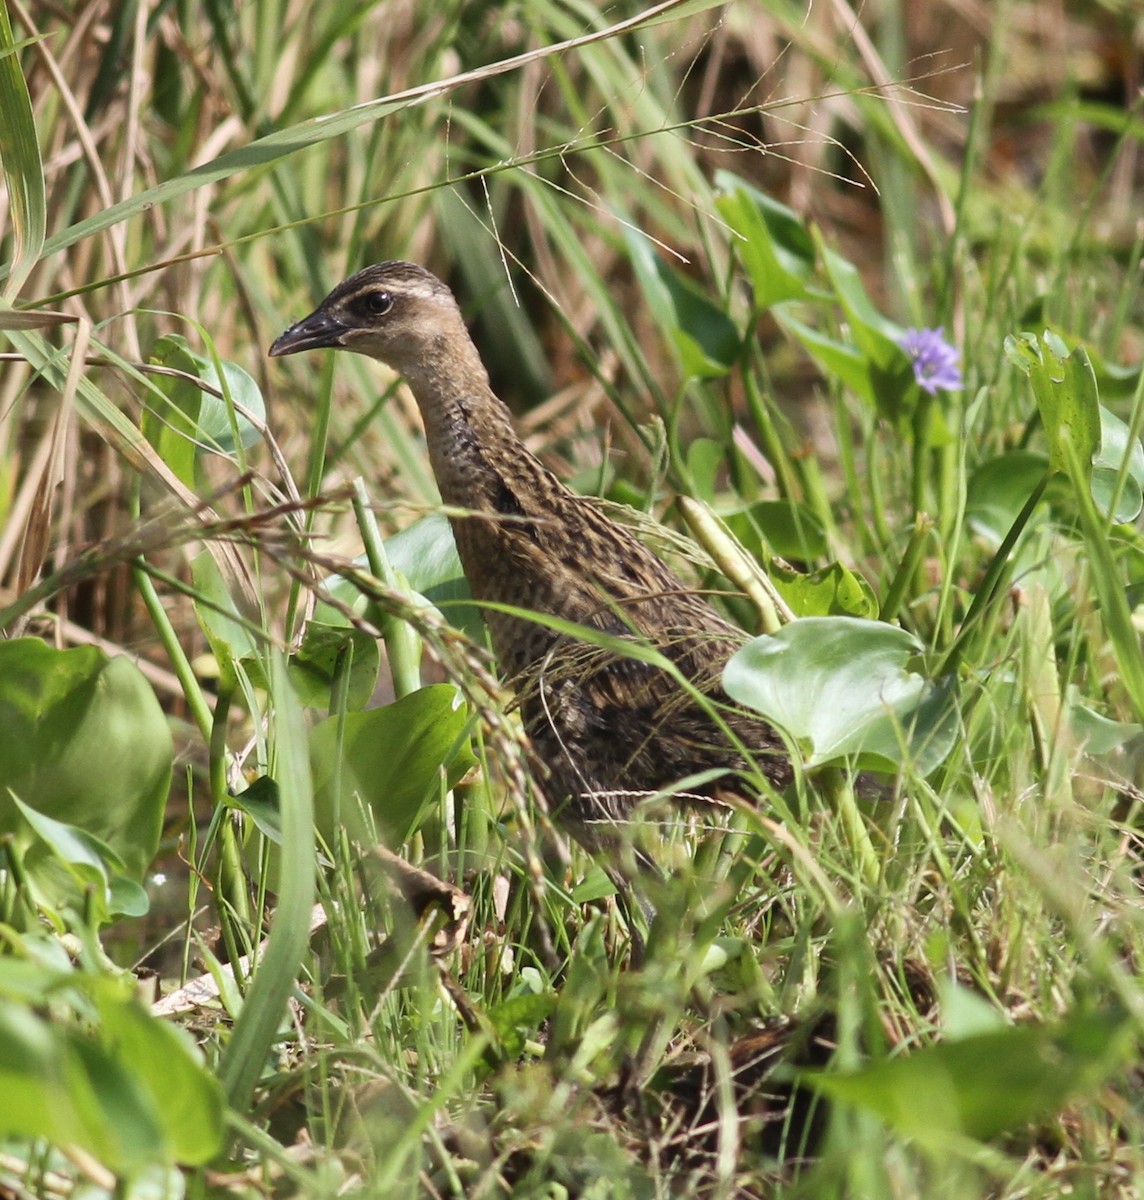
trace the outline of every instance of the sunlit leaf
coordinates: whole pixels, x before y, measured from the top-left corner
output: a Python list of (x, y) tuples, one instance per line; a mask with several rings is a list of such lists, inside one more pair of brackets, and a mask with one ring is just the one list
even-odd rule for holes
[(836, 561), (826, 566), (807, 573), (785, 569), (772, 562), (768, 570), (772, 583), (797, 617), (849, 616), (872, 619), (880, 612), (878, 599), (869, 583), (859, 574)]
[[(1103, 513), (1110, 514), (1114, 523), (1124, 524), (1136, 519), (1144, 505), (1144, 451), (1138, 438), (1130, 438), (1130, 428), (1106, 407), (1100, 406), (1100, 446), (1093, 459), (1092, 495), (1098, 509)], [(1118, 482), (1122, 467), (1127, 459), (1127, 466), (1122, 483)]]
[(781, 326), (795, 338), (819, 365), (827, 375), (832, 376), (873, 407), (878, 403), (869, 365), (864, 355), (854, 347), (823, 334), (796, 318), (787, 309), (776, 309), (774, 315)]
[(758, 637), (730, 658), (722, 679), (728, 695), (777, 724), (806, 747), (808, 766), (851, 760), (871, 769), (890, 770), (910, 760), (923, 775), (939, 764), (951, 749), (957, 725), (953, 703), (954, 679), (932, 681), (909, 669), (910, 662), (924, 647), (905, 630), (879, 622), (848, 617), (806, 618), (783, 627), (776, 635)]
[(1100, 445), (1101, 421), (1096, 380), (1085, 349), (1079, 346), (1070, 353), (1062, 340), (1049, 330), (1039, 339), (1029, 332), (1007, 337), (1005, 341), (1005, 352), (1008, 360), (1029, 377), (1048, 441), (1050, 466), (1053, 470), (1067, 473), (1068, 456), (1060, 443), (1067, 438), (1087, 479), (1091, 480), (1092, 460)]
[(155, 390), (143, 418), (143, 431), (164, 460), (189, 487), (195, 484), (195, 469), (200, 453), (211, 452), (234, 456), (236, 430), (244, 448), (252, 447), (260, 439), (265, 417), (264, 402), (257, 384), (248, 373), (233, 363), (222, 361), (219, 365), (192, 350), (182, 335), (170, 334), (158, 339), (152, 354), (151, 363), (173, 374), (157, 373), (154, 377)]

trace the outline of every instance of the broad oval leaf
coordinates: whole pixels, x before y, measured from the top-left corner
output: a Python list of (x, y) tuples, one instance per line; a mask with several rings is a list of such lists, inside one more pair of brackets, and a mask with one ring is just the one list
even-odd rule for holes
[(874, 770), (892, 770), (909, 761), (923, 774), (937, 767), (951, 749), (957, 726), (953, 703), (954, 679), (931, 681), (907, 668), (910, 661), (924, 649), (919, 641), (902, 629), (879, 622), (848, 617), (798, 619), (772, 636), (758, 637), (729, 659), (722, 680), (729, 697), (761, 714), (806, 746), (808, 767), (846, 760)]
[[(1144, 451), (1138, 438), (1131, 438), (1128, 425), (1102, 405), (1099, 409), (1100, 425), (1100, 446), (1093, 458), (1092, 496), (1099, 510), (1110, 517), (1115, 524), (1123, 524), (1134, 521), (1144, 507)], [(1118, 493), (1117, 481), (1127, 458), (1123, 483)]]
[[(79, 1147), (117, 1172), (136, 1172), (150, 1164), (203, 1164), (219, 1152), (223, 1130), (223, 1102), (218, 1083), (186, 1033), (148, 1014), (125, 981), (56, 970), (45, 971), (41, 965), (23, 961), (24, 995), (7, 995), (0, 1009), (0, 1083), (5, 1101), (0, 1107), (0, 1136), (40, 1137), (60, 1147)], [(81, 1019), (62, 1008), (60, 999), (74, 997), (83, 1007)], [(30, 1004), (46, 1005), (50, 999), (56, 1005), (51, 1020), (30, 1008)]]
[(973, 529), (998, 544), (1005, 538), (1032, 494), (1043, 478), (1048, 467), (1046, 455), (1028, 451), (1015, 451), (994, 457), (981, 464), (973, 473), (967, 486), (966, 517)]
[(325, 719), (312, 729), (310, 739), (317, 826), (328, 838), (337, 823), (344, 824), (356, 840), (369, 840), (372, 832), (362, 824), (358, 803), (367, 805), (389, 846), (398, 846), (414, 832), (429, 804), (437, 797), (442, 781), (450, 788), (476, 763), (465, 737), (471, 714), (453, 685), (439, 684), (422, 688), (382, 708)]
[(24, 820), (9, 798), (12, 792), (27, 805), (55, 821), (87, 831), (116, 851), (130, 877), (139, 880), (157, 850), (173, 762), (173, 744), (167, 721), (149, 684), (136, 666), (125, 657), (111, 658), (94, 646), (57, 651), (34, 637), (0, 643), (0, 832), (15, 832)]

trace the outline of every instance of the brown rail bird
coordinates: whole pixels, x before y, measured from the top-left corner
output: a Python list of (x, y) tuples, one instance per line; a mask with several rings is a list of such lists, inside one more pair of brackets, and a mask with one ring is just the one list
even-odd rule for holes
[[(282, 333), (269, 350), (273, 357), (324, 347), (349, 350), (385, 362), (406, 380), (422, 412), (432, 468), (444, 503), (466, 513), (450, 518), (459, 555), (474, 598), (562, 619), (612, 637), (612, 646), (582, 640), (527, 618), (491, 608), (484, 612), (500, 668), (518, 697), (527, 733), (550, 776), (541, 784), (559, 820), (590, 847), (615, 842), (613, 826), (628, 819), (640, 798), (703, 772), (743, 770), (745, 748), (771, 782), (782, 787), (792, 775), (781, 738), (761, 719), (731, 705), (719, 687), (723, 665), (746, 638), (629, 532), (592, 502), (570, 491), (522, 444), (505, 405), (496, 397), (453, 294), (434, 274), (400, 260), (368, 267), (336, 287), (312, 314)], [(700, 703), (670, 672), (640, 656), (641, 645), (660, 652), (710, 703)]]

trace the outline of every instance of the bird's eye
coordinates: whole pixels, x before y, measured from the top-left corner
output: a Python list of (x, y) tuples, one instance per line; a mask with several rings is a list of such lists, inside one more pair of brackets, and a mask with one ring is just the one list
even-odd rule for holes
[(393, 304), (393, 297), (388, 291), (378, 290), (369, 292), (360, 301), (361, 307), (370, 315), (381, 315), (389, 311)]

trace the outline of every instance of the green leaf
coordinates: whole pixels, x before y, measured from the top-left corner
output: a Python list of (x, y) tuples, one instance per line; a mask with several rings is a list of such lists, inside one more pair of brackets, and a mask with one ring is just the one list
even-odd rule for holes
[(628, 222), (624, 222), (623, 229), (630, 256), (649, 308), (661, 329), (673, 345), (685, 378), (718, 378), (726, 374), (738, 358), (743, 343), (739, 330), (723, 309), (710, 301), (690, 279), (668, 266), (656, 251), (651, 240)]
[(729, 659), (722, 679), (729, 697), (757, 711), (808, 748), (808, 767), (852, 760), (869, 769), (892, 770), (910, 760), (923, 775), (939, 765), (951, 749), (958, 724), (952, 702), (955, 680), (931, 681), (907, 668), (910, 660), (922, 652), (922, 644), (902, 629), (879, 622), (848, 617), (806, 618), (786, 626), (776, 634), (755, 639)]
[(51, 820), (86, 832), (112, 848), (132, 878), (139, 880), (157, 850), (173, 761), (173, 745), (166, 719), (145, 677), (126, 657), (111, 658), (94, 646), (57, 651), (35, 638), (0, 642), (0, 832), (16, 832), (26, 820), (9, 798), (13, 792), (23, 803)]
[(972, 528), (998, 544), (1005, 538), (1027, 502), (1043, 478), (1048, 464), (1045, 455), (1027, 451), (1014, 451), (989, 459), (978, 467), (970, 478), (967, 489), (966, 516)]
[(788, 500), (764, 500), (720, 516), (743, 546), (758, 559), (767, 560), (771, 553), (800, 562), (809, 562), (822, 557), (829, 551), (824, 527), (815, 514), (803, 504)]
[(784, 309), (776, 309), (774, 315), (779, 324), (796, 339), (827, 374), (835, 378), (871, 406), (877, 406), (878, 401), (869, 365), (864, 355), (852, 346), (828, 337), (797, 319)]
[(237, 663), (257, 660), (261, 645), (260, 641), (245, 621), (227, 587), (214, 556), (207, 550), (203, 550), (192, 560), (192, 576), (195, 587), (194, 607), (197, 618), (211, 646), (221, 675), (227, 686), (232, 686)]
[[(351, 654), (349, 685), (346, 701), (348, 709), (355, 711), (363, 709), (373, 696), (380, 668), (380, 649), (377, 640), (365, 631), (346, 625), (331, 625), (312, 620), (307, 626), (301, 647), (288, 661), (290, 676), (298, 697), (304, 705), (329, 710), (331, 691), (342, 655)], [(250, 662), (249, 668), (254, 679), (255, 662)]]
[[(466, 736), (470, 713), (452, 684), (429, 685), (382, 708), (329, 718), (313, 727), (310, 737), (319, 829), (329, 837), (337, 822), (346, 825), (354, 839), (368, 842), (371, 832), (360, 823), (355, 797), (369, 807), (388, 845), (397, 847), (413, 833), (430, 803), (438, 797), (443, 779), (446, 787), (453, 787), (475, 763)], [(340, 780), (340, 789), (335, 791), (335, 780)]]
[[(142, 430), (159, 454), (184, 483), (193, 488), (197, 461), (202, 453), (211, 452), (234, 458), (237, 435), (245, 449), (261, 440), (261, 425), (265, 423), (265, 406), (260, 390), (251, 376), (236, 364), (224, 361), (216, 362), (193, 351), (183, 336), (172, 333), (157, 340), (151, 359), (153, 364), (181, 375), (156, 374), (150, 405), (143, 413)], [(236, 402), (249, 412), (254, 420), (234, 408)]]
[(1086, 480), (1091, 483), (1092, 461), (1100, 446), (1101, 422), (1096, 378), (1084, 347), (1080, 345), (1070, 353), (1060, 337), (1046, 330), (1039, 341), (1031, 332), (1007, 337), (1004, 345), (1007, 358), (1030, 379), (1049, 445), (1049, 460), (1052, 471), (1068, 474), (1068, 457), (1061, 440), (1067, 439), (1084, 471)]
[(689, 443), (686, 453), (687, 470), (689, 479), (696, 496), (709, 504), (713, 501), (719, 472), (726, 455), (724, 444), (712, 438), (698, 437)]
[(148, 1160), (157, 1148), (165, 1161), (193, 1165), (204, 1164), (221, 1150), (223, 1131), (223, 1092), (213, 1072), (207, 1070), (191, 1037), (181, 1029), (157, 1019), (147, 1012), (133, 993), (124, 994), (120, 987), (102, 986), (97, 989), (101, 1039), (127, 1071), (144, 1096), (146, 1107), (158, 1126), (159, 1139), (148, 1147)]
[(739, 236), (731, 243), (751, 278), (756, 308), (762, 310), (784, 301), (804, 298), (808, 293), (807, 281), (811, 278), (815, 263), (815, 248), (813, 239), (794, 211), (727, 171), (721, 170), (715, 173), (715, 183), (721, 194), (715, 202), (721, 216)]
[(816, 235), (825, 268), (838, 300), (846, 315), (854, 342), (869, 362), (883, 368), (887, 368), (902, 358), (909, 360), (899, 343), (905, 331), (902, 327), (885, 317), (870, 300), (857, 267), (825, 244), (820, 235)]
[(484, 626), (479, 608), (471, 602), (471, 592), (457, 552), (451, 526), (447, 518), (439, 514), (430, 514), (386, 540), (385, 547), (391, 566), (402, 575), (411, 588), (444, 613), (451, 624), (474, 636), (481, 636)]
[(1068, 715), (1069, 730), (1087, 754), (1097, 758), (1110, 756), (1121, 749), (1128, 742), (1144, 735), (1144, 725), (1119, 721), (1108, 718), (1076, 700), (1075, 696), (1070, 696)]
[(67, 904), (77, 911), (84, 910), (101, 925), (118, 915), (145, 915), (149, 908), (149, 900), (145, 891), (134, 881), (124, 876), (124, 865), (118, 854), (107, 844), (86, 830), (49, 818), (21, 801), (11, 792), (9, 798), (24, 819), (32, 836), (31, 841), (21, 835), (19, 841), (23, 848), (22, 869), (37, 903), (49, 911), (59, 913)]
[(312, 779), (306, 751), (306, 726), (302, 710), (292, 689), (283, 655), (274, 652), (269, 683), (275, 710), (271, 732), (282, 829), (276, 911), (270, 935), (219, 1064), (218, 1075), (229, 1106), (243, 1112), (256, 1085), (268, 1063), (269, 1052), (285, 1014), (310, 937), (310, 919), (316, 891), (316, 852)]
[(276, 846), (281, 844), (282, 835), (279, 790), (276, 781), (270, 776), (262, 775), (253, 780), (245, 790), (232, 797), (232, 801), (235, 807), (248, 814), (254, 822), (260, 833)]
[[(1144, 507), (1144, 449), (1137, 438), (1131, 438), (1129, 427), (1106, 407), (1100, 405), (1100, 446), (1093, 459), (1092, 496), (1099, 511), (1110, 516), (1114, 524), (1125, 524), (1134, 520)], [(1121, 470), (1126, 465), (1125, 476), (1118, 492), (1118, 482)]]
[(1127, 1061), (1132, 1045), (1132, 1025), (1122, 1014), (1079, 1012), (1056, 1024), (1012, 1027), (943, 1042), (845, 1074), (803, 1074), (803, 1080), (818, 1091), (872, 1113), (905, 1136), (916, 1137), (935, 1150), (953, 1138), (990, 1139), (1053, 1113), (1074, 1098), (1094, 1089)]
[(878, 599), (869, 583), (860, 575), (838, 562), (833, 562), (824, 567), (808, 573), (787, 570), (772, 562), (767, 570), (776, 589), (798, 617), (852, 616), (862, 618), (875, 618), (879, 611)]
[(515, 1060), (523, 1053), (526, 1038), (530, 1032), (534, 1031), (549, 1017), (555, 1006), (557, 997), (551, 992), (537, 994), (527, 994), (515, 996), (488, 1010), (486, 1014), (501, 1042), (505, 1058)]
[[(147, 1013), (124, 980), (46, 971), (36, 963), (24, 962), (31, 994), (0, 1007), (0, 1088), (5, 1099), (0, 1108), (0, 1136), (40, 1137), (62, 1148), (79, 1146), (116, 1172), (133, 1172), (156, 1162), (200, 1164), (212, 1158), (221, 1147), (223, 1124), (222, 1092), (188, 1036)], [(63, 997), (83, 996), (83, 1021), (61, 1007)], [(55, 1005), (51, 1021), (28, 1009), (28, 1002)], [(89, 994), (97, 1001), (94, 1007), (85, 1002)]]

